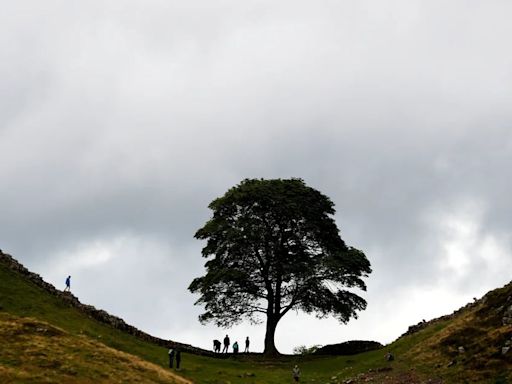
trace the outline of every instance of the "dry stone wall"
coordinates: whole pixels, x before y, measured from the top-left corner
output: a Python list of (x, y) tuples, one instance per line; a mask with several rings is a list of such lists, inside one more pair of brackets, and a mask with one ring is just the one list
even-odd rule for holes
[(91, 305), (86, 305), (81, 303), (78, 298), (69, 292), (64, 292), (57, 289), (51, 284), (44, 281), (41, 276), (30, 271), (10, 255), (5, 253), (0, 250), (0, 263), (1, 263), (22, 276), (27, 280), (31, 282), (53, 296), (57, 297), (71, 307), (75, 308), (89, 317), (114, 328), (148, 342), (167, 348), (178, 348), (185, 352), (214, 357), (222, 357), (225, 355), (218, 354), (186, 344), (170, 340), (165, 340), (148, 334), (128, 324), (121, 318), (111, 315), (104, 310), (98, 309)]
[[(512, 325), (512, 294), (512, 281), (500, 289), (509, 292), (505, 297), (497, 299), (495, 297), (495, 291), (490, 291), (480, 299), (473, 298), (473, 302), (469, 303), (455, 311), (451, 314), (442, 316), (428, 321), (424, 320), (415, 325), (410, 326), (406, 332), (400, 336), (400, 338), (417, 332), (425, 328), (430, 325), (443, 321), (450, 320), (463, 312), (475, 307), (480, 306), (486, 307), (490, 310), (494, 311), (495, 317), (499, 319), (502, 325)], [(491, 303), (489, 301), (491, 297), (494, 297)]]

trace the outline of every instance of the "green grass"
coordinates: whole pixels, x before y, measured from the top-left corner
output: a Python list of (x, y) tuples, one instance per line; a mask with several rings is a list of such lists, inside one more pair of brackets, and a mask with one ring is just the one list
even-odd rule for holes
[(33, 318), (15, 316), (10, 314), (0, 313), (0, 338), (3, 348), (0, 349), (0, 382), (27, 383), (86, 383), (97, 382), (122, 383), (167, 383), (188, 384), (178, 378), (171, 372), (135, 356), (107, 347), (103, 344), (85, 336), (73, 335), (59, 328)]
[[(355, 378), (364, 373), (366, 378), (370, 378), (375, 383), (396, 383), (400, 382), (417, 383), (442, 377), (444, 383), (480, 382), (484, 383), (507, 382), (512, 379), (509, 372), (502, 370), (511, 367), (507, 361), (496, 359), (501, 365), (484, 377), (476, 375), (479, 381), (471, 381), (472, 372), (477, 372), (478, 367), (460, 364), (452, 369), (446, 367), (451, 357), (449, 351), (456, 342), (449, 339), (458, 332), (465, 332), (463, 326), (451, 320), (434, 324), (414, 334), (402, 338), (383, 349), (353, 356), (322, 357), (318, 356), (282, 356), (278, 358), (269, 358), (259, 355), (242, 355), (226, 359), (218, 359), (183, 353), (182, 358), (182, 368), (178, 373), (196, 383), (213, 384), (276, 384), (292, 382), (291, 369), (297, 363), (302, 371), (301, 383), (340, 383), (349, 378)], [(144, 341), (91, 319), (82, 313), (6, 267), (0, 262), (0, 312), (22, 319), (28, 317), (47, 323), (64, 331), (68, 337), (98, 343), (133, 355), (164, 368), (168, 365), (166, 349)], [(2, 382), (2, 369), (13, 369), (22, 362), (12, 354), (4, 354), (0, 362), (0, 382)], [(110, 382), (112, 378), (101, 378), (101, 370), (88, 367), (93, 382)], [(397, 356), (394, 362), (385, 362), (384, 355), (389, 349)], [(60, 364), (57, 358), (40, 370), (59, 371), (51, 364)], [(80, 355), (81, 344), (69, 347)], [(4, 338), (0, 343), (4, 346), (13, 342)], [(468, 319), (482, 308), (467, 313)], [(484, 340), (488, 334), (479, 330), (480, 337)], [(500, 328), (505, 336), (509, 330)], [(484, 322), (495, 324), (485, 317)], [(448, 346), (441, 346), (444, 339)]]
[(165, 364), (165, 349), (149, 343), (144, 343), (132, 336), (121, 332), (89, 318), (75, 308), (69, 306), (58, 298), (48, 293), (38, 286), (10, 270), (4, 265), (0, 263), (0, 306), (3, 311), (22, 317), (33, 317), (63, 329), (72, 334), (88, 336), (92, 339), (100, 341), (108, 346), (140, 356), (147, 360), (161, 365)]

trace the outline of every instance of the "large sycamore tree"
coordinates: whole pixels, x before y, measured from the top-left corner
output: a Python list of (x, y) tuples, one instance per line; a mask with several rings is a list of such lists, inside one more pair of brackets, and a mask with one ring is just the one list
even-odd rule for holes
[(348, 288), (366, 289), (363, 279), (371, 272), (370, 264), (363, 252), (345, 244), (333, 218), (335, 212), (333, 203), (328, 197), (308, 186), (300, 179), (247, 179), (210, 203), (209, 207), (213, 212), (213, 216), (195, 235), (196, 239), (207, 240), (201, 254), (209, 260), (205, 263), (206, 274), (193, 280), (189, 287), (190, 291), (201, 295), (195, 304), (205, 306), (205, 311), (198, 319), (203, 323), (212, 321), (218, 326), (229, 327), (245, 319), (255, 323), (266, 320), (265, 354), (278, 354), (274, 340), (276, 327), (281, 318), (291, 310), (301, 310), (307, 313), (313, 313), (321, 318), (332, 314), (344, 324), (357, 315), (357, 311), (366, 309), (366, 301)]

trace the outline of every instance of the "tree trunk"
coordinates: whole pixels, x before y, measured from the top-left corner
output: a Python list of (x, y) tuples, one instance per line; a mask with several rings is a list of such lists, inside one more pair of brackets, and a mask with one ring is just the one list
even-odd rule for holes
[(275, 346), (274, 338), (275, 336), (275, 332), (278, 320), (277, 320), (272, 316), (268, 316), (266, 326), (265, 342), (264, 353), (266, 355), (279, 355), (279, 352)]

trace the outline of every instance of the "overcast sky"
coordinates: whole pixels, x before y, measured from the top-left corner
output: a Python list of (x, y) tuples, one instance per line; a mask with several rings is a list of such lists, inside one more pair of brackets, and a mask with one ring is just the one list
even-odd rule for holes
[(0, 16), (0, 248), (61, 289), (68, 274), (72, 275), (72, 289), (82, 302), (101, 308), (154, 335), (211, 349), (211, 340), (229, 333), (233, 341), (252, 337), (254, 350), (262, 350), (264, 327), (245, 324), (227, 331), (196, 321), (201, 309), (192, 305), (197, 298), (186, 290), (192, 279), (203, 274), (202, 243), (192, 237), (210, 216), (208, 203), (245, 178), (298, 178), (332, 198), (341, 235), (348, 244), (364, 251), (374, 270), (367, 282), (368, 309), (347, 325), (290, 312), (278, 326), (276, 343), (281, 352), (291, 352), (294, 346), (332, 343), (355, 339), (369, 339), (388, 343), (407, 330), (409, 325), (450, 312), (512, 279), (512, 210), (510, 170), (512, 166), (512, 26), (510, 1), (334, 1), (195, 0), (187, 1), (5, 1)]

